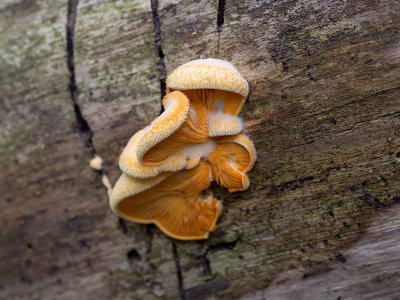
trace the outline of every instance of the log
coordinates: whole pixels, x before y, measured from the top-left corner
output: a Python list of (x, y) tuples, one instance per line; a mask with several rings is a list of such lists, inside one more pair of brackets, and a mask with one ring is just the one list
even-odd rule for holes
[[(399, 211), (400, 121), (400, 7), (395, 0), (371, 1), (206, 1), (152, 0), (148, 1), (72, 0), (38, 1), (7, 0), (0, 3), (0, 202), (0, 299), (212, 299), (365, 299), (369, 298), (392, 299), (400, 297)], [(103, 176), (106, 172), (113, 184), (119, 176), (118, 157), (129, 138), (159, 115), (165, 86), (165, 76), (181, 64), (200, 57), (215, 57), (231, 61), (249, 82), (250, 94), (242, 114), (247, 133), (254, 142), (259, 157), (250, 175), (251, 186), (247, 191), (232, 194), (214, 185), (212, 191), (225, 206), (216, 231), (205, 241), (179, 241), (168, 238), (154, 226), (128, 223), (118, 219), (109, 209), (107, 193), (101, 182), (102, 174), (89, 168), (89, 161), (96, 154), (104, 158)]]

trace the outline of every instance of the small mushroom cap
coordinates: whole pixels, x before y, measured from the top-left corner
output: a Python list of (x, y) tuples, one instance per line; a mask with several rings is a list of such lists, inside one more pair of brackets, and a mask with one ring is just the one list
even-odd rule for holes
[(102, 157), (96, 154), (91, 160), (89, 164), (90, 167), (95, 170), (100, 171), (102, 170), (103, 162), (103, 161)]
[(203, 195), (202, 191), (208, 188), (212, 178), (209, 164), (204, 161), (200, 161), (197, 166), (191, 169), (173, 173), (165, 173), (149, 179), (137, 179), (124, 174), (120, 178), (116, 184), (111, 194), (110, 201), (110, 205), (112, 209), (117, 215), (126, 220), (142, 223), (155, 223), (164, 233), (173, 238), (185, 240), (204, 239), (208, 237), (208, 232), (216, 230), (216, 222), (221, 212), (222, 206), (220, 202), (210, 195)]
[(249, 180), (246, 174), (254, 165), (256, 158), (256, 152), (253, 143), (244, 135), (238, 135), (221, 138), (218, 142), (214, 152), (209, 155), (209, 161), (212, 171), (214, 180), (221, 185), (227, 188), (231, 192), (246, 190), (249, 186)]
[[(166, 79), (167, 93), (173, 90), (178, 90), (209, 89), (220, 90), (240, 95), (238, 103), (235, 103), (229, 113), (236, 115), (240, 112), (248, 95), (249, 87), (247, 82), (233, 65), (226, 61), (218, 59), (209, 58), (194, 60), (182, 65), (176, 69)], [(227, 95), (229, 98), (229, 93)]]

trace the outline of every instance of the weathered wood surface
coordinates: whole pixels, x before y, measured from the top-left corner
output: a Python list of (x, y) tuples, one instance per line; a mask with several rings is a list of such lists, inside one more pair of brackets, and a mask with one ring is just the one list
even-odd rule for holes
[[(400, 7), (397, 1), (177, 1), (80, 1), (75, 11), (75, 1), (9, 1), (0, 1), (0, 188), (2, 192), (0, 226), (0, 297), (6, 299), (168, 299), (239, 298), (248, 299), (339, 298), (400, 298), (399, 194), (400, 136)], [(224, 211), (216, 230), (206, 242), (182, 242), (170, 240), (152, 226), (122, 223), (109, 211), (106, 194), (98, 174), (87, 167), (93, 151), (103, 156), (112, 182), (118, 178), (117, 157), (131, 135), (160, 113), (160, 61), (168, 73), (182, 63), (198, 57), (219, 57), (233, 62), (249, 82), (251, 92), (243, 113), (248, 133), (256, 144), (259, 159), (250, 176), (252, 184), (247, 192), (230, 194), (214, 186), (213, 191), (224, 203)], [(66, 26), (68, 20), (69, 26), (71, 48), (67, 49)], [(154, 17), (160, 24), (154, 28)]]
[(328, 264), (323, 264), (311, 269), (305, 273), (300, 270), (291, 270), (290, 277), (305, 278), (300, 283), (295, 281), (283, 284), (279, 282), (284, 275), (279, 275), (267, 289), (244, 295), (240, 298), (265, 299), (354, 299), (398, 299), (400, 282), (400, 263), (398, 257), (400, 238), (399, 230), (400, 226), (400, 207), (398, 206), (388, 211), (379, 213), (377, 217), (363, 234), (349, 249), (344, 250), (339, 258), (344, 263)]

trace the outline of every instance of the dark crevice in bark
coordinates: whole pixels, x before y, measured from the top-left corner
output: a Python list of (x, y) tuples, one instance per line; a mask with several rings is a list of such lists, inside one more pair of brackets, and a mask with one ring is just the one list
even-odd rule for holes
[(217, 15), (217, 31), (220, 32), (222, 31), (222, 27), (224, 23), (225, 4), (225, 2), (227, 1), (223, 0), (219, 0), (218, 4)]
[[(155, 45), (157, 50), (158, 58), (158, 75), (160, 83), (160, 88), (161, 100), (163, 99), (166, 93), (166, 75), (165, 56), (162, 49), (161, 25), (158, 13), (158, 0), (151, 0), (151, 7), (154, 27), (155, 39)], [(163, 107), (161, 104), (161, 113), (164, 111)]]
[(125, 234), (127, 234), (128, 230), (127, 228), (126, 221), (121, 218), (118, 218), (118, 226), (119, 224), (118, 228)]
[(199, 268), (202, 275), (202, 276), (209, 277), (213, 274), (212, 273), (210, 262), (207, 256), (207, 251), (206, 253), (199, 255), (195, 257), (196, 261), (196, 265), (198, 269)]
[[(93, 138), (94, 134), (87, 121), (84, 117), (81, 111), (78, 101), (78, 88), (76, 82), (75, 70), (74, 55), (74, 38), (75, 28), (77, 16), (77, 11), (79, 0), (69, 0), (68, 5), (67, 19), (66, 30), (66, 38), (67, 64), (70, 75), (70, 78), (68, 87), (76, 119), (78, 132), (85, 145), (88, 149), (92, 157), (96, 156), (96, 151), (93, 142)], [(108, 189), (108, 188), (104, 183), (103, 179), (108, 177), (108, 173), (102, 162), (101, 169), (95, 169), (101, 173), (101, 180), (104, 186)], [(127, 227), (121, 226), (123, 232), (125, 233)]]
[(148, 237), (147, 244), (146, 248), (147, 247), (146, 251), (148, 254), (151, 253), (152, 250), (152, 246), (154, 234), (155, 225), (153, 224), (147, 224), (146, 227), (146, 232)]
[(134, 248), (133, 248), (127, 252), (126, 255), (127, 259), (129, 263), (129, 264), (133, 265), (136, 261), (140, 261), (141, 259), (141, 257), (137, 250)]
[(92, 143), (93, 133), (88, 123), (83, 116), (79, 105), (77, 101), (78, 90), (76, 82), (75, 74), (74, 55), (74, 34), (77, 15), (77, 9), (79, 0), (69, 0), (68, 6), (67, 23), (66, 27), (67, 57), (67, 63), (70, 76), (69, 86), (68, 86), (72, 102), (77, 123), (77, 127), (78, 131), (86, 146), (89, 150), (93, 156), (96, 152)]
[(216, 55), (218, 56), (220, 47), (220, 34), (222, 30), (222, 26), (223, 26), (225, 20), (224, 16), (225, 12), (225, 0), (220, 0), (218, 1), (217, 16), (217, 31), (218, 35), (217, 44), (217, 51)]
[[(264, 185), (263, 188), (269, 188), (269, 190), (267, 194), (268, 197), (274, 195), (276, 195), (283, 192), (287, 190), (295, 190), (304, 186), (307, 182), (311, 182), (318, 183), (321, 181), (319, 180), (315, 180), (314, 176), (305, 176), (307, 177), (302, 177), (298, 179), (288, 181), (275, 185)], [(324, 177), (320, 179), (322, 180), (326, 180), (326, 177), (329, 177), (329, 170), (328, 172), (324, 174)]]
[(214, 252), (225, 250), (233, 250), (241, 239), (240, 237), (236, 239), (236, 240), (228, 242), (223, 242), (215, 244), (208, 246), (204, 252), (196, 257), (196, 262), (197, 266), (201, 271), (202, 275), (207, 277), (212, 276), (212, 271), (210, 263), (210, 261), (207, 255)]
[(214, 252), (224, 250), (230, 250), (234, 249), (238, 241), (239, 243), (240, 239), (241, 238), (237, 238), (236, 240), (228, 242), (222, 242), (217, 244), (211, 245), (206, 249), (205, 254), (205, 255), (211, 252)]
[(180, 297), (182, 300), (186, 300), (185, 292), (183, 286), (183, 281), (181, 268), (180, 264), (180, 260), (177, 247), (174, 241), (172, 241), (172, 249), (177, 272), (178, 284), (178, 288)]

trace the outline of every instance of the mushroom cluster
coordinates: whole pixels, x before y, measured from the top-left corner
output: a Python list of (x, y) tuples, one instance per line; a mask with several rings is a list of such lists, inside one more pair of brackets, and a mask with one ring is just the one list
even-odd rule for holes
[(167, 77), (167, 93), (163, 100), (164, 112), (149, 125), (135, 134), (129, 141), (119, 159), (119, 166), (123, 173), (119, 179), (110, 195), (110, 205), (114, 213), (126, 220), (142, 223), (155, 223), (167, 236), (183, 240), (205, 239), (211, 231), (216, 230), (216, 223), (223, 206), (207, 189), (213, 180), (231, 192), (246, 190), (250, 184), (246, 174), (253, 166), (256, 159), (254, 144), (244, 135), (239, 133), (243, 130), (243, 123), (238, 116), (246, 100), (248, 93), (248, 84), (233, 65), (226, 61), (208, 58), (195, 60), (178, 67)]

